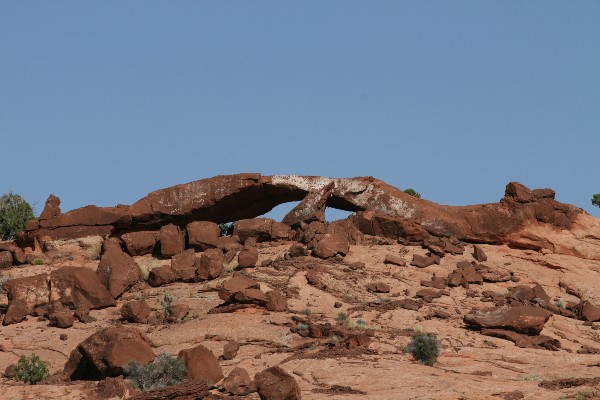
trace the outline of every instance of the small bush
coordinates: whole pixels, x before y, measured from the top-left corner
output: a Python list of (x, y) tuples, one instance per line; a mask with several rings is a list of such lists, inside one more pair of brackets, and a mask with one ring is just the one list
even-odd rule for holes
[(598, 194), (594, 194), (592, 198), (592, 205), (594, 205), (598, 207), (600, 207), (600, 193)]
[(20, 381), (31, 384), (35, 384), (48, 378), (49, 374), (46, 363), (40, 359), (38, 355), (34, 353), (29, 357), (22, 354), (14, 370), (14, 378), (16, 381)]
[(163, 299), (161, 303), (163, 310), (165, 319), (169, 318), (172, 314), (172, 304), (173, 298), (170, 292), (166, 291), (164, 293)]
[(130, 361), (124, 369), (124, 375), (140, 389), (145, 391), (162, 388), (180, 383), (185, 379), (186, 373), (186, 367), (184, 361), (176, 358), (166, 353), (162, 353), (151, 363), (145, 366), (136, 361)]
[(313, 313), (312, 312), (310, 308), (306, 308), (302, 310), (301, 309), (301, 313), (307, 316), (309, 316)]
[(87, 255), (89, 259), (94, 260), (98, 260), (101, 258), (102, 248), (102, 244), (100, 243), (92, 243), (87, 249)]
[(344, 312), (341, 312), (337, 314), (336, 321), (340, 322), (340, 323), (348, 321), (349, 316), (348, 315), (348, 314)]
[(421, 194), (413, 189), (411, 188), (407, 188), (409, 189), (404, 190), (404, 194), (405, 193), (409, 195), (414, 197), (421, 198)]
[(357, 321), (356, 319), (356, 326), (358, 327), (365, 328), (367, 326), (367, 322), (366, 321), (362, 319), (358, 319)]
[(33, 265), (42, 265), (46, 264), (46, 261), (42, 258), (35, 258), (32, 262)]
[(412, 354), (415, 359), (426, 365), (430, 366), (434, 364), (439, 354), (439, 347), (437, 339), (434, 334), (429, 334), (419, 333), (414, 335), (413, 336), (411, 342), (405, 347), (404, 351)]
[(19, 195), (9, 192), (0, 197), (0, 240), (11, 240), (16, 237), (16, 233), (24, 230), (26, 221), (35, 218), (34, 216), (32, 207)]

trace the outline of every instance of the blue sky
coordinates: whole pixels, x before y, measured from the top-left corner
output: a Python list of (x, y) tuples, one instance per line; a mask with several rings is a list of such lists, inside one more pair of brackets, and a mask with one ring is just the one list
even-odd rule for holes
[(345, 177), (371, 175), (401, 188), (414, 187), (426, 198), (442, 204), (460, 205), (499, 201), (508, 182), (514, 179), (530, 187), (554, 187), (559, 201), (572, 203), (600, 217), (600, 209), (591, 206), (591, 194), (600, 192), (600, 1), (342, 1), (206, 1), (0, 2), (0, 192), (11, 190), (42, 206), (49, 192), (61, 197), (63, 211), (89, 204), (106, 206), (132, 203), (152, 190), (220, 174), (251, 172)]

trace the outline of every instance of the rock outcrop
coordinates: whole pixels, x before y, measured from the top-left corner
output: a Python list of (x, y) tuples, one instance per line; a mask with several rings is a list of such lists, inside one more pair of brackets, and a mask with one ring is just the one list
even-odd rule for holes
[[(312, 176), (263, 176), (259, 174), (238, 174), (204, 179), (155, 191), (130, 206), (107, 208), (89, 206), (64, 213), (48, 212), (39, 222), (39, 227), (19, 235), (19, 244), (31, 243), (34, 237), (71, 238), (93, 234), (106, 235), (138, 231), (157, 230), (166, 225), (173, 224), (183, 227), (194, 221), (209, 221), (220, 223), (254, 218), (285, 202), (304, 200), (285, 218), (288, 223), (295, 226), (312, 221), (320, 221), (323, 204), (356, 213), (352, 220), (365, 233), (404, 238), (410, 241), (421, 240), (427, 236), (455, 236), (464, 241), (512, 245), (517, 247), (538, 249), (546, 248), (558, 253), (572, 254), (592, 259), (600, 259), (600, 222), (580, 209), (554, 200), (554, 191), (547, 189), (531, 190), (516, 182), (508, 183), (504, 198), (497, 203), (468, 206), (444, 206), (408, 195), (400, 190), (372, 177), (344, 178), (328, 178)], [(164, 255), (168, 257), (177, 253), (181, 242), (177, 232), (165, 232)], [(261, 230), (254, 230), (260, 240), (271, 233), (266, 219)], [(551, 234), (567, 229), (572, 235)], [(246, 236), (249, 229), (236, 228)]]

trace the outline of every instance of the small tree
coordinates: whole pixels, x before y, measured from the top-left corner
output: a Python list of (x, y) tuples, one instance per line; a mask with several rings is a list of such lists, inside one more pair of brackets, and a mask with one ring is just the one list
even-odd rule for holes
[(0, 240), (11, 240), (16, 237), (16, 233), (24, 230), (26, 221), (34, 218), (33, 209), (20, 195), (9, 192), (3, 195), (0, 199)]
[(169, 318), (172, 314), (172, 304), (173, 298), (170, 292), (166, 291), (164, 293), (163, 299), (161, 302), (161, 306), (162, 304), (165, 319)]
[(600, 193), (598, 194), (594, 194), (592, 198), (592, 204), (598, 207), (600, 207)]
[(23, 355), (22, 354), (14, 370), (14, 378), (16, 381), (20, 381), (31, 384), (35, 384), (48, 378), (49, 374), (48, 369), (45, 362), (40, 359), (38, 355), (33, 353), (30, 357)]
[(413, 189), (411, 188), (407, 188), (409, 189), (404, 190), (404, 194), (405, 193), (409, 195), (414, 197), (421, 198), (421, 194)]
[(433, 334), (418, 333), (413, 336), (411, 342), (405, 347), (404, 351), (412, 354), (415, 359), (426, 365), (430, 366), (434, 364), (439, 354), (439, 345), (436, 336)]

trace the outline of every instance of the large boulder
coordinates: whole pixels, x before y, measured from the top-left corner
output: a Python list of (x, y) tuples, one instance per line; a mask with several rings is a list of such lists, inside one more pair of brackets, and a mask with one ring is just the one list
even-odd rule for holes
[(113, 296), (100, 281), (94, 271), (85, 267), (64, 266), (50, 273), (50, 292), (49, 303), (59, 301), (63, 304), (75, 308), (85, 307), (91, 309), (97, 309), (112, 306), (116, 304)]
[(545, 322), (547, 322), (552, 313), (540, 307), (524, 306), (518, 306), (516, 307), (502, 307), (491, 310), (483, 311), (476, 311), (475, 313), (465, 315), (463, 319), (467, 325), (474, 326), (481, 328), (498, 329), (505, 329), (529, 335), (537, 335), (543, 330)]
[(269, 218), (255, 218), (253, 219), (246, 219), (235, 222), (234, 227), (234, 235), (238, 236), (242, 243), (246, 241), (249, 238), (255, 238), (257, 242), (267, 241), (271, 239), (272, 229), (272, 225), (275, 221)]
[(50, 292), (49, 289), (49, 277), (46, 273), (34, 276), (18, 278), (13, 279), (4, 283), (3, 287), (7, 294), (8, 300), (8, 308), (2, 324), (7, 325), (23, 321), (27, 315), (31, 314), (36, 307), (43, 306), (48, 304)]
[(216, 279), (223, 273), (224, 269), (224, 257), (222, 251), (219, 249), (209, 249), (204, 252), (201, 257), (199, 266), (196, 272), (196, 279), (202, 281)]
[(160, 243), (160, 253), (163, 258), (170, 258), (175, 255), (183, 252), (185, 245), (185, 236), (178, 226), (171, 224), (169, 224), (162, 227), (159, 232), (158, 239)]
[(217, 247), (220, 235), (220, 228), (216, 223), (207, 221), (195, 221), (188, 224), (186, 228), (188, 235), (188, 246), (198, 251), (204, 251), (208, 249)]
[(278, 366), (274, 366), (256, 374), (255, 379), (256, 388), (261, 400), (301, 400), (301, 392), (299, 387), (294, 378), (281, 368)]
[(233, 277), (224, 282), (219, 289), (218, 293), (220, 298), (226, 302), (230, 302), (234, 301), (235, 295), (240, 292), (242, 292), (247, 289), (260, 289), (260, 284), (254, 280), (236, 271), (233, 276)]
[(169, 265), (164, 265), (157, 267), (150, 270), (147, 281), (150, 286), (156, 287), (164, 285), (175, 282), (179, 279), (179, 277), (175, 270)]
[(196, 257), (196, 253), (193, 249), (189, 249), (172, 257), (171, 260), (171, 267), (183, 282), (191, 282), (195, 279), (196, 270), (199, 265), (200, 259)]
[(245, 245), (243, 250), (238, 254), (238, 263), (240, 267), (254, 267), (258, 261), (258, 250), (255, 248), (257, 247)]
[(122, 319), (129, 322), (138, 323), (148, 323), (152, 311), (149, 305), (143, 300), (133, 300), (124, 304), (121, 309), (121, 313)]
[(153, 253), (158, 239), (159, 232), (155, 231), (139, 231), (137, 232), (132, 232), (124, 234), (121, 237), (127, 252), (132, 256), (139, 256)]
[(315, 245), (313, 249), (312, 254), (314, 256), (325, 259), (333, 257), (340, 255), (344, 256), (348, 253), (350, 244), (348, 240), (347, 236), (337, 233), (326, 233)]
[(182, 350), (178, 353), (178, 358), (183, 360), (186, 366), (187, 374), (187, 379), (192, 380), (202, 380), (207, 382), (209, 386), (213, 385), (223, 379), (222, 369), (213, 353), (203, 345), (199, 345), (193, 348)]
[(63, 371), (70, 380), (100, 380), (107, 377), (113, 377), (121, 375), (124, 367), (131, 361), (136, 361), (144, 365), (153, 361), (155, 356), (151, 348), (150, 341), (144, 333), (132, 327), (116, 326), (101, 329), (80, 343), (71, 353)]
[(230, 394), (240, 396), (244, 396), (250, 393), (255, 390), (255, 386), (246, 370), (242, 368), (236, 366), (229, 374), (224, 380), (222, 384), (223, 388)]
[(140, 280), (141, 274), (139, 265), (134, 261), (132, 257), (125, 253), (120, 246), (114, 245), (109, 245), (102, 256), (97, 269), (96, 274), (99, 279), (109, 291), (111, 295), (115, 299), (119, 297), (128, 289)]

